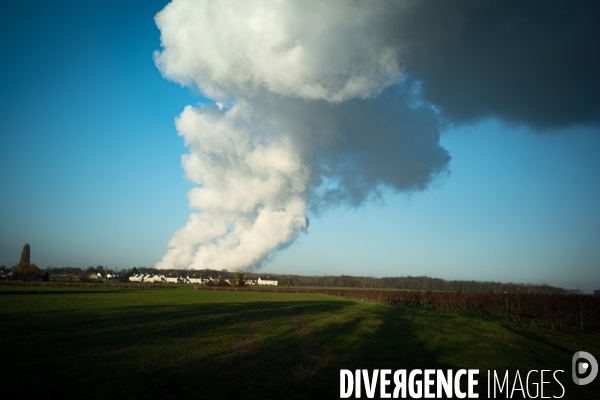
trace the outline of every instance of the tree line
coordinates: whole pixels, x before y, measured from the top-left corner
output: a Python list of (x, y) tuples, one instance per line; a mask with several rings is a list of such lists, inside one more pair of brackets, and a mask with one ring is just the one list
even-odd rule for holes
[[(20, 280), (90, 281), (90, 275), (97, 273), (105, 274), (111, 274), (121, 281), (127, 281), (133, 274), (165, 274), (179, 276), (209, 276), (223, 280), (227, 279), (231, 282), (238, 282), (258, 279), (259, 276), (269, 276), (278, 278), (279, 286), (322, 287), (338, 287), (364, 289), (392, 289), (426, 291), (505, 293), (568, 294), (568, 290), (544, 284), (505, 283), (489, 281), (483, 281), (447, 280), (422, 276), (381, 277), (381, 278), (362, 276), (338, 275), (310, 276), (290, 274), (281, 274), (246, 272), (241, 277), (239, 272), (230, 272), (224, 269), (219, 271), (210, 269), (194, 270), (181, 269), (159, 270), (142, 266), (129, 269), (116, 270), (100, 265), (95, 267), (91, 266), (86, 269), (70, 267), (47, 267), (43, 273), (35, 264), (30, 262), (31, 249), (29, 244), (24, 245), (19, 263), (12, 268), (11, 279)], [(8, 271), (5, 266), (0, 266), (2, 272)]]
[[(459, 292), (516, 293), (562, 294), (569, 294), (568, 290), (543, 283), (539, 284), (509, 283), (486, 281), (447, 280), (425, 276), (375, 277), (341, 275), (337, 276), (333, 275), (317, 276), (304, 275), (243, 272), (245, 281), (257, 280), (259, 276), (269, 276), (278, 278), (279, 286), (324, 288), (329, 287), (338, 287), (362, 289), (383, 289), (448, 291)], [(232, 282), (239, 282), (238, 272), (221, 271), (211, 269), (195, 270), (178, 269), (162, 270), (144, 267), (137, 267), (130, 269), (113, 269), (103, 266), (91, 266), (86, 269), (74, 267), (48, 267), (44, 270), (39, 270), (35, 264), (29, 265), (23, 261), (13, 268), (14, 273), (11, 279), (20, 280), (82, 281), (92, 281), (89, 277), (93, 273), (111, 274), (116, 276), (116, 280), (127, 281), (130, 276), (137, 274), (166, 274), (180, 276), (209, 276), (216, 278), (228, 279)], [(0, 269), (11, 271), (3, 266)]]
[(294, 286), (335, 287), (341, 287), (367, 289), (380, 289), (421, 290), (468, 292), (515, 293), (568, 294), (566, 289), (551, 286), (545, 283), (540, 284), (506, 283), (487, 281), (446, 280), (439, 278), (433, 278), (425, 276), (415, 276), (386, 277), (378, 278), (374, 277), (342, 275), (338, 276), (305, 276), (286, 274), (278, 274), (279, 285)]

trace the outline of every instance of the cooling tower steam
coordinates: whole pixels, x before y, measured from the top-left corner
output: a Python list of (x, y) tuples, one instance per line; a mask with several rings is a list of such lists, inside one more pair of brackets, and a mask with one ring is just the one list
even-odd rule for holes
[[(154, 17), (161, 34), (162, 49), (154, 54), (155, 63), (165, 78), (196, 89), (215, 103), (186, 107), (176, 120), (176, 126), (190, 152), (181, 158), (186, 177), (197, 185), (186, 194), (192, 211), (185, 226), (175, 233), (158, 268), (203, 268), (236, 270), (259, 267), (273, 252), (292, 243), (308, 225), (307, 213), (346, 204), (354, 207), (378, 198), (384, 190), (413, 192), (426, 189), (433, 180), (448, 173), (449, 153), (438, 144), (443, 124), (466, 123), (490, 116), (543, 129), (596, 119), (598, 90), (590, 98), (560, 106), (560, 91), (570, 84), (598, 85), (598, 76), (575, 54), (570, 54), (570, 64), (579, 72), (543, 70), (540, 75), (578, 81), (552, 85), (537, 102), (521, 108), (519, 102), (533, 99), (522, 81), (531, 75), (539, 79), (534, 67), (544, 61), (545, 53), (572, 52), (570, 40), (581, 48), (594, 48), (580, 31), (572, 31), (571, 26), (588, 22), (574, 21), (579, 14), (538, 4), (548, 15), (567, 21), (561, 26), (566, 32), (559, 47), (544, 46), (545, 37), (536, 13), (520, 14), (521, 10), (495, 2), (363, 1), (341, 0), (319, 1), (217, 1), (175, 0)], [(514, 56), (521, 42), (538, 50), (539, 61)], [(507, 64), (496, 65), (494, 61), (512, 57), (511, 76), (495, 80)], [(492, 29), (516, 29), (514, 35), (494, 36)], [(470, 53), (479, 54), (472, 66), (466, 59)], [(522, 40), (528, 34), (533, 35), (539, 42)], [(552, 120), (544, 120), (540, 115), (551, 115)]]
[(422, 190), (433, 177), (447, 168), (449, 156), (441, 146), (432, 108), (414, 103), (409, 88), (398, 87), (402, 74), (399, 47), (390, 44), (376, 27), (389, 10), (386, 3), (330, 2), (273, 2), (269, 1), (221, 2), (175, 1), (155, 17), (161, 33), (162, 51), (155, 54), (155, 61), (164, 76), (184, 85), (193, 86), (215, 101), (214, 105), (188, 106), (176, 120), (176, 126), (190, 152), (181, 159), (186, 177), (197, 185), (187, 195), (193, 211), (186, 225), (175, 233), (158, 268), (207, 268), (235, 270), (256, 267), (275, 250), (292, 242), (307, 225), (308, 209), (346, 203), (357, 205), (377, 195), (384, 185), (399, 190)]

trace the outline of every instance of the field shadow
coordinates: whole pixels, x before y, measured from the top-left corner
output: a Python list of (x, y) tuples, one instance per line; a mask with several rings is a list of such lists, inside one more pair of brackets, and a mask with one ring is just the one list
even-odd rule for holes
[[(440, 355), (420, 340), (415, 327), (402, 308), (326, 298), (321, 301), (296, 299), (289, 295), (285, 301), (218, 302), (193, 304), (125, 305), (102, 311), (85, 313), (57, 312), (36, 316), (29, 319), (7, 317), (0, 331), (4, 348), (1, 374), (9, 377), (1, 389), (3, 398), (59, 395), (64, 398), (131, 399), (200, 397), (257, 399), (270, 398), (339, 398), (340, 370), (372, 369), (452, 369), (438, 361)], [(86, 294), (109, 293), (84, 291)]]
[(26, 290), (18, 290), (2, 291), (2, 296), (25, 295), (45, 296), (60, 295), (78, 295), (82, 294), (91, 295), (100, 295), (121, 293), (125, 292), (121, 289), (106, 289), (102, 288), (101, 290), (84, 290), (86, 289), (78, 290), (51, 290), (51, 291), (42, 289), (38, 290), (34, 289)]
[(564, 354), (571, 356), (572, 355), (572, 351), (562, 346), (548, 340), (541, 335), (533, 332), (521, 329), (517, 329), (506, 324), (505, 329), (513, 333), (526, 339), (534, 341), (544, 345)]

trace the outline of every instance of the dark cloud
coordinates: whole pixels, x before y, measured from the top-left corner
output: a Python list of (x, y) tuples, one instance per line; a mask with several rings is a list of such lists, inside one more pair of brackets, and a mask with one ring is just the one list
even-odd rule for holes
[(345, 203), (356, 206), (380, 196), (380, 188), (389, 188), (395, 191), (417, 191), (426, 189), (429, 183), (446, 173), (451, 156), (439, 143), (438, 116), (428, 104), (415, 104), (410, 87), (395, 85), (383, 91), (377, 98), (365, 100), (355, 99), (341, 103), (335, 103), (263, 95), (253, 98), (253, 106), (261, 115), (281, 132), (287, 132), (293, 140), (293, 146), (299, 153), (311, 172), (310, 186), (318, 189), (309, 196), (312, 208), (325, 208)]
[(576, 124), (598, 124), (600, 111), (600, 2), (590, 1), (530, 1), (524, 2), (502, 1), (454, 1), (450, 2), (428, 1), (416, 1), (401, 14), (395, 29), (406, 52), (404, 59), (406, 71), (410, 79), (421, 82), (423, 98), (441, 107), (444, 116), (449, 122), (464, 123), (488, 117), (494, 117), (513, 123), (525, 124), (541, 130), (567, 127)]

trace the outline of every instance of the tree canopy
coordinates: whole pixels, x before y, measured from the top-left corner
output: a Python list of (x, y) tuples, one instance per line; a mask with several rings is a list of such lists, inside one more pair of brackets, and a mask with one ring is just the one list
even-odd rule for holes
[(11, 279), (15, 280), (19, 280), (28, 281), (36, 280), (40, 277), (41, 273), (39, 269), (36, 264), (30, 262), (30, 246), (27, 242), (23, 248), (20, 259), (19, 263), (12, 268), (12, 274)]
[(240, 286), (245, 286), (246, 284), (246, 278), (244, 273), (237, 273), (236, 277), (237, 279), (237, 285)]
[(30, 245), (27, 243), (26, 243), (23, 248), (20, 259), (19, 264), (29, 264), (30, 262)]

